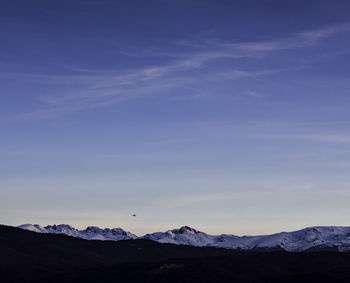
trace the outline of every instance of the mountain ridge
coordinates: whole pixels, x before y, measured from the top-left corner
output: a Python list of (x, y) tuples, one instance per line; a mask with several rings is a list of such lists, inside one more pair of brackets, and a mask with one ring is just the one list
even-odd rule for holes
[(17, 227), (39, 233), (59, 234), (63, 234), (74, 237), (89, 240), (109, 240), (113, 241), (143, 239), (152, 240), (161, 243), (167, 243), (181, 245), (187, 245), (201, 247), (212, 247), (239, 250), (270, 249), (278, 249), (293, 252), (298, 252), (319, 249), (334, 249), (340, 251), (350, 251), (350, 227), (342, 226), (316, 226), (290, 232), (282, 232), (268, 235), (250, 236), (239, 236), (226, 234), (216, 235), (210, 235), (187, 226), (162, 232), (157, 232), (151, 233), (138, 237), (135, 234), (125, 231), (121, 228), (101, 228), (94, 226), (89, 226), (83, 230), (79, 230), (67, 224), (41, 226), (37, 224), (24, 224)]

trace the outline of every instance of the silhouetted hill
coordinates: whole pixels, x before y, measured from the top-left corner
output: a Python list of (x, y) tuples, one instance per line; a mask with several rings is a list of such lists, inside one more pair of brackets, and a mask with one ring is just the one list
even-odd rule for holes
[(104, 241), (90, 241), (69, 237), (64, 235), (40, 234), (6, 226), (0, 226), (0, 282), (169, 282), (336, 282), (350, 282), (350, 253), (333, 252), (293, 253), (279, 251), (269, 252), (239, 252), (230, 250), (211, 248), (201, 248), (190, 246), (181, 246), (169, 244), (162, 244), (148, 240), (129, 240), (116, 242)]

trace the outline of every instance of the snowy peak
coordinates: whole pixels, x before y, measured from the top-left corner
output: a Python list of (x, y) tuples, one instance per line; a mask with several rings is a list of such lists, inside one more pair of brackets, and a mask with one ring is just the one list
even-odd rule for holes
[(246, 250), (259, 249), (282, 249), (288, 251), (304, 251), (309, 249), (326, 248), (334, 248), (343, 251), (350, 251), (350, 227), (336, 227), (332, 226), (326, 227), (312, 227), (292, 232), (283, 232), (270, 235), (254, 236), (243, 236), (241, 237), (233, 235), (209, 235), (186, 226), (179, 229), (170, 230), (165, 232), (158, 232), (146, 235), (141, 238), (149, 239), (163, 243), (168, 243), (199, 246), (206, 246), (222, 248)]
[(100, 228), (95, 226), (88, 226), (84, 231), (87, 233), (99, 233), (103, 231), (104, 230)]
[(76, 229), (70, 225), (66, 224), (61, 224), (57, 225), (53, 224), (55, 225), (49, 225), (44, 227), (44, 228), (46, 231), (46, 233), (63, 234), (70, 236), (81, 238), (84, 238), (80, 236), (80, 231)]
[(39, 233), (47, 233), (46, 229), (43, 227), (37, 224), (24, 224), (17, 227), (22, 229), (31, 231)]
[(49, 225), (44, 227), (44, 229), (49, 230), (57, 231), (65, 233), (73, 231), (78, 231), (78, 230), (71, 226), (67, 224), (62, 224), (58, 225)]
[(165, 232), (158, 232), (146, 235), (140, 238), (148, 239), (156, 241), (163, 243), (168, 243), (188, 245), (201, 246), (206, 246), (210, 244), (214, 243), (213, 236), (211, 236), (187, 226), (184, 226), (178, 229), (169, 230)]
[(185, 226), (181, 227), (178, 231), (179, 234), (190, 234), (194, 235), (195, 234), (200, 233), (200, 232), (188, 226)]
[(67, 224), (54, 225), (50, 225), (43, 227), (37, 224), (31, 225), (33, 224), (25, 224), (17, 227), (35, 232), (42, 233), (63, 234), (74, 237), (79, 238), (90, 240), (109, 240), (116, 241), (123, 240), (136, 239), (137, 236), (129, 232), (127, 232), (120, 228), (116, 228), (110, 229), (108, 228), (102, 229), (98, 227), (92, 226), (87, 227), (85, 230), (79, 230)]
[(107, 228), (103, 229), (94, 226), (90, 226), (85, 229), (86, 230), (80, 231), (91, 238), (95, 239), (99, 239), (114, 240), (122, 240), (135, 239), (138, 237), (137, 236), (129, 232), (127, 232), (120, 228), (115, 228), (111, 229)]
[[(328, 226), (323, 226), (311, 227), (292, 232), (283, 232), (270, 235), (253, 236), (217, 235), (210, 235), (187, 226), (184, 226), (178, 229), (169, 230), (165, 232), (157, 232), (145, 235), (138, 238), (151, 240), (163, 243), (169, 243), (182, 245), (205, 246), (221, 248), (246, 250), (259, 249), (281, 249), (294, 252), (326, 248), (335, 249), (341, 251), (350, 251), (350, 227)], [(18, 227), (38, 233), (44, 233), (63, 234), (79, 238), (90, 240), (108, 240), (117, 241), (122, 240), (137, 239), (137, 236), (120, 228), (115, 228), (111, 229), (107, 228), (103, 229), (91, 225), (84, 230), (79, 230), (67, 224), (51, 225), (44, 227), (37, 224), (25, 224)]]
[(270, 249), (279, 248), (288, 251), (303, 251), (311, 249), (334, 248), (343, 251), (350, 250), (350, 227), (337, 227), (331, 226), (325, 227), (320, 226), (316, 227), (312, 227), (292, 232), (283, 232), (270, 235), (256, 236), (245, 236), (241, 237), (233, 236), (229, 236), (221, 243), (216, 242), (211, 246), (230, 248), (247, 250), (252, 249)]

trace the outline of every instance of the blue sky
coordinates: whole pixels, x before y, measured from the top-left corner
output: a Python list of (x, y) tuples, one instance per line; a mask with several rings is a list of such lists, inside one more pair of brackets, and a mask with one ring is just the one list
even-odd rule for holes
[(29, 1), (3, 0), (0, 4), (0, 192), (0, 221), (7, 224), (37, 223), (41, 224), (68, 223), (80, 228), (89, 225), (108, 227), (120, 226), (138, 234), (188, 225), (210, 233), (258, 234), (289, 230), (316, 225), (349, 225), (350, 170), (350, 80), (350, 25), (348, 1), (287, 1), (267, 0), (232, 1), (218, 0), (186, 1), (182, 0), (118, 1), (101, 0)]

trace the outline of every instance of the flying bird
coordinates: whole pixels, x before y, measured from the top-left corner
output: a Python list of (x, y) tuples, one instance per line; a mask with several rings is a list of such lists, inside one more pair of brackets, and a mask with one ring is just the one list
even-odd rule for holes
[(136, 214), (132, 214), (133, 218), (134, 217), (138, 216)]

